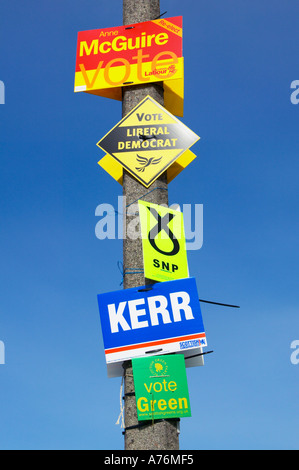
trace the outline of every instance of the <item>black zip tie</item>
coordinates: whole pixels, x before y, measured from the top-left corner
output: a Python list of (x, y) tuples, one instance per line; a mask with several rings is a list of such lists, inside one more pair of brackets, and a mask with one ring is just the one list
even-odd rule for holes
[(141, 428), (145, 426), (151, 425), (153, 423), (146, 423), (144, 424), (139, 424), (126, 427), (125, 428), (123, 432), (122, 433), (124, 436), (126, 432), (128, 430), (134, 429)]
[[(123, 268), (123, 263), (119, 261), (118, 260), (117, 264), (120, 271), (123, 277), (123, 279), (120, 285), (122, 285), (124, 280), (125, 275), (137, 274), (141, 274), (145, 272), (139, 268), (134, 268), (128, 269), (124, 271)], [(201, 302), (216, 305), (234, 308), (240, 308), (240, 306), (230, 304), (226, 304), (217, 302), (200, 299), (198, 300)], [(138, 292), (146, 292), (152, 290), (151, 286), (142, 289), (138, 289)], [(164, 188), (154, 188), (157, 189), (166, 189)]]
[(200, 302), (202, 302), (216, 305), (235, 308), (240, 308), (240, 306), (228, 304), (220, 303), (212, 301), (202, 300), (204, 299), (199, 299)]
[(138, 292), (147, 292), (153, 289), (152, 287), (144, 287), (146, 288), (138, 289)]
[(133, 29), (136, 27), (134, 26), (129, 26), (124, 28), (127, 30), (129, 29)]
[(123, 397), (124, 400), (127, 396), (135, 396), (135, 392), (127, 392), (129, 393), (125, 393)]
[(145, 354), (152, 354), (157, 353), (163, 351), (163, 348), (161, 348), (159, 349), (147, 351), (146, 350)]
[(160, 18), (166, 14), (168, 12), (166, 11), (160, 15), (153, 20), (156, 20)]
[(143, 141), (152, 139), (156, 139), (157, 141), (157, 137), (154, 135), (148, 136), (141, 134), (139, 134), (139, 139), (143, 140)]
[(215, 352), (212, 350), (210, 351), (209, 351), (201, 353), (194, 355), (186, 357), (185, 356), (185, 360), (200, 356), (206, 355)]

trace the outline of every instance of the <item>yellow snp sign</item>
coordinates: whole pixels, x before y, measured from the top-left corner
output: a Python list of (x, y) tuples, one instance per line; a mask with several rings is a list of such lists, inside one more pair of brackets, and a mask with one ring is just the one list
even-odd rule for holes
[(139, 200), (138, 202), (139, 208), (141, 231), (143, 251), (144, 271), (144, 276), (149, 279), (157, 281), (167, 281), (185, 278), (189, 277), (189, 271), (188, 266), (183, 216), (181, 212), (170, 209), (166, 207)]
[[(114, 159), (119, 164), (130, 173), (142, 184), (147, 188), (165, 171), (195, 143), (201, 138), (192, 131), (150, 96), (147, 96), (129, 113), (105, 136), (96, 144)], [(184, 158), (184, 166), (188, 166), (187, 165)]]

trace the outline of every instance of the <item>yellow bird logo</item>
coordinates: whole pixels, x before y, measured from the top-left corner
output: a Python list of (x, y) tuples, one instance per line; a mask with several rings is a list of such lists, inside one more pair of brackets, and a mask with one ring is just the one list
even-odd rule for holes
[(153, 157), (149, 158), (143, 157), (137, 154), (137, 161), (142, 165), (139, 167), (135, 167), (135, 169), (139, 172), (144, 172), (147, 167), (151, 165), (155, 165), (161, 162), (162, 157), (158, 158)]

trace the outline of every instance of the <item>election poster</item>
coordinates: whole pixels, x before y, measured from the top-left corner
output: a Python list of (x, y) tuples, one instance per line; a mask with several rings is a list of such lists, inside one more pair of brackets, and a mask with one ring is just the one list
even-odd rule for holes
[(167, 355), (144, 358), (136, 358), (132, 360), (134, 382), (136, 402), (138, 421), (149, 420), (191, 417), (191, 410), (188, 387), (184, 355), (180, 354)]
[(199, 349), (207, 345), (206, 337), (195, 278), (187, 278), (173, 281), (158, 283), (141, 287), (130, 288), (98, 295), (98, 302), (105, 353), (106, 362), (108, 367), (108, 377), (123, 375), (120, 367), (122, 362), (137, 357), (141, 357), (178, 352), (185, 354), (191, 351), (197, 354)]
[(186, 151), (201, 138), (196, 134), (155, 100), (151, 96), (147, 96), (105, 135), (96, 145), (106, 152), (119, 164), (130, 173), (142, 184), (147, 188), (163, 173), (169, 169), (179, 158), (184, 156), (185, 166), (187, 166), (186, 158), (190, 158), (190, 154), (186, 155)]
[(183, 213), (163, 206), (139, 200), (138, 200), (143, 251), (144, 273), (146, 278), (157, 281), (168, 281), (178, 279), (187, 278), (189, 274), (186, 245), (184, 226)]
[(122, 88), (131, 85), (145, 84), (155, 82), (163, 82), (165, 107), (178, 116), (183, 116), (184, 88), (184, 60), (182, 54), (182, 39), (183, 33), (182, 16), (162, 19), (162, 18), (135, 24), (78, 32), (77, 44), (74, 92), (85, 92), (117, 100), (122, 100)]

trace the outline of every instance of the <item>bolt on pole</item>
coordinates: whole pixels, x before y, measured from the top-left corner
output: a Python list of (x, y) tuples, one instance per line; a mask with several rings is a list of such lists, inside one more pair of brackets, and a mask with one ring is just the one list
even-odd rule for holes
[[(126, 361), (124, 365), (124, 379), (125, 439), (125, 450), (179, 450), (178, 420), (163, 420), (140, 426), (138, 424), (132, 365), (131, 361)], [(127, 229), (134, 216), (131, 205), (130, 210), (126, 210), (124, 223), (125, 229), (123, 248), (124, 289), (146, 285), (153, 282), (144, 278), (143, 269), (142, 237), (135, 239), (128, 236)], [(124, 170), (123, 181), (123, 194), (127, 206), (140, 199), (153, 203), (168, 205), (168, 189), (166, 172), (159, 177), (151, 186), (149, 191), (140, 183)], [(160, 0), (123, 0), (123, 24), (128, 25), (153, 20), (160, 16)], [(122, 106), (122, 117), (126, 116), (138, 103), (148, 95), (155, 99), (159, 104), (164, 105), (164, 97), (163, 82), (149, 84), (123, 87)], [(130, 274), (126, 275), (127, 270)]]

